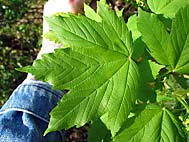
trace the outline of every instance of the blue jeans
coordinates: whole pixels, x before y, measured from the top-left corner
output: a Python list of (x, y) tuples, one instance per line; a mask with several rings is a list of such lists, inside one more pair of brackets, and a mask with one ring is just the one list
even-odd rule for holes
[(17, 88), (13, 93), (9, 99), (1, 109), (0, 112), (0, 142), (62, 142), (63, 140), (63, 131), (49, 133), (48, 135), (44, 137), (43, 134), (46, 129), (48, 125), (49, 119), (50, 118), (49, 114), (53, 107), (55, 107), (57, 103), (63, 95), (64, 94), (62, 91), (56, 90), (52, 90), (50, 85), (46, 83), (39, 81), (35, 81), (29, 80), (31, 81), (24, 82), (19, 86)]

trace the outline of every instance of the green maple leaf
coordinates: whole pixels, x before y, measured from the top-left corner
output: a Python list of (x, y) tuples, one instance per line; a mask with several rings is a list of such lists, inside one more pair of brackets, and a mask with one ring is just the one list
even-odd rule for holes
[(162, 108), (158, 106), (152, 105), (148, 105), (143, 111), (133, 118), (129, 119), (131, 120), (127, 122), (125, 129), (124, 127), (121, 132), (114, 138), (113, 142), (162, 142), (185, 142), (186, 138), (185, 134), (177, 120), (172, 113), (168, 110), (164, 108)]
[(45, 133), (62, 129), (66, 129), (75, 126), (79, 127), (92, 120), (99, 118), (101, 118), (103, 122), (111, 132), (113, 136), (118, 132), (124, 122), (129, 114), (135, 102), (137, 93), (139, 76), (137, 66), (131, 58), (133, 49), (132, 48), (132, 39), (131, 34), (123, 20), (117, 17), (115, 13), (106, 6), (101, 1), (98, 5), (98, 14), (102, 19), (101, 23), (83, 16), (68, 15), (56, 16), (47, 18), (47, 20), (54, 36), (62, 42), (65, 43), (68, 48), (62, 49), (58, 49), (52, 54), (43, 55), (42, 60), (35, 61), (32, 67), (26, 67), (21, 70), (32, 73), (36, 78), (51, 83), (55, 89), (68, 89), (69, 91), (61, 100), (51, 113), (51, 117), (49, 126)]
[(160, 65), (158, 64), (149, 60), (148, 62), (151, 70), (152, 72), (153, 78), (154, 80), (157, 79), (157, 75), (158, 75), (160, 70), (166, 66)]
[(189, 5), (189, 1), (187, 0), (148, 0), (147, 2), (150, 8), (154, 13), (158, 14), (162, 14), (166, 17), (170, 18), (174, 18), (175, 16), (175, 15), (180, 8), (185, 7), (188, 3)]
[(189, 25), (188, 27), (189, 19), (189, 6), (184, 7), (186, 8), (181, 8), (177, 13), (174, 18), (172, 22), (172, 26), (170, 34), (168, 32), (166, 28), (162, 22), (158, 19), (157, 15), (147, 13), (139, 9), (138, 28), (142, 35), (143, 40), (147, 45), (151, 56), (155, 58), (157, 62), (161, 64), (166, 65), (170, 71), (184, 74), (188, 74), (189, 72), (189, 61), (188, 57), (189, 51)]
[(84, 5), (85, 16), (89, 18), (98, 22), (101, 22), (102, 20), (100, 16), (92, 9), (91, 8), (91, 7), (85, 4)]
[(147, 101), (153, 102), (156, 101), (156, 94), (154, 90), (155, 84), (154, 86), (156, 77), (159, 73), (160, 69), (161, 69), (165, 66), (159, 65), (149, 60), (148, 60), (146, 56), (143, 56), (143, 58), (141, 62), (139, 63), (138, 64), (140, 76), (141, 79), (139, 80), (141, 81), (139, 87), (139, 99), (146, 102)]
[(94, 122), (93, 122), (88, 131), (88, 136), (87, 141), (90, 142), (111, 142), (111, 135), (110, 131), (108, 131), (105, 125), (99, 120), (98, 120)]
[(139, 14), (137, 26), (142, 35), (143, 40), (146, 44), (152, 57), (154, 57), (160, 64), (169, 65), (169, 59), (168, 61), (170, 49), (167, 49), (166, 43), (167, 44), (169, 37), (169, 35), (163, 23), (158, 19), (157, 15), (148, 13), (143, 11), (140, 8), (139, 10)]
[(134, 60), (138, 60), (144, 53), (146, 48), (146, 44), (142, 41), (141, 37), (141, 33), (139, 31), (137, 27), (137, 20), (138, 18), (136, 14), (131, 16), (130, 16), (128, 20), (127, 25), (128, 29), (132, 32), (133, 43), (134, 41), (133, 46), (134, 50), (133, 52), (133, 56), (132, 56)]
[(188, 26), (189, 20), (189, 5), (183, 9), (182, 7), (181, 10), (179, 10), (175, 17), (175, 19), (173, 19), (172, 29), (170, 35), (170, 39), (171, 41), (169, 45), (170, 47), (168, 48), (173, 48), (174, 50), (174, 52), (172, 52), (172, 60), (171, 60), (174, 64), (174, 71), (180, 73), (184, 73), (189, 74), (189, 57), (188, 59), (189, 51), (189, 24)]

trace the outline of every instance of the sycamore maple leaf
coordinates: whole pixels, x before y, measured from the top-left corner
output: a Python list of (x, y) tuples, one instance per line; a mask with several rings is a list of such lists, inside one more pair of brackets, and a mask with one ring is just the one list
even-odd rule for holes
[(55, 39), (65, 44), (67, 48), (62, 49), (58, 49), (53, 53), (45, 55), (41, 59), (34, 62), (33, 66), (26, 67), (20, 70), (32, 73), (36, 78), (50, 83), (54, 88), (63, 90), (65, 89), (70, 90), (61, 100), (51, 113), (50, 123), (46, 133), (62, 129), (66, 129), (75, 126), (79, 127), (90, 121), (100, 118), (106, 126), (111, 132), (113, 136), (117, 133), (129, 114), (135, 102), (137, 93), (139, 76), (138, 78), (138, 69), (132, 58), (131, 60), (133, 50), (132, 45), (132, 37), (124, 21), (115, 14), (108, 6), (101, 2), (99, 2), (97, 12), (99, 21), (94, 21), (96, 20), (81, 15), (77, 16), (71, 14), (67, 15), (62, 15), (46, 18), (53, 34), (50, 34), (52, 40), (52, 36), (56, 36)]
[[(185, 142), (186, 140), (186, 136), (182, 128), (175, 117), (174, 116), (170, 111), (165, 108), (160, 107), (155, 105), (147, 105), (144, 110), (143, 110), (137, 115), (129, 120), (125, 125), (126, 128), (121, 131), (114, 139), (113, 142), (124, 142), (122, 141), (131, 142), (158, 142)], [(130, 123), (134, 121), (136, 123)]]
[(143, 40), (146, 44), (148, 46), (149, 52), (154, 59), (159, 63), (167, 66), (170, 71), (179, 73), (184, 74), (188, 74), (189, 72), (189, 60), (188, 56), (189, 52), (189, 25), (188, 27), (189, 19), (189, 6), (184, 7), (186, 8), (181, 8), (176, 14), (174, 19), (172, 21), (172, 27), (170, 33), (169, 32), (164, 24), (158, 17), (156, 14), (152, 14), (145, 12), (140, 9), (139, 10), (138, 24), (138, 28), (142, 35)]

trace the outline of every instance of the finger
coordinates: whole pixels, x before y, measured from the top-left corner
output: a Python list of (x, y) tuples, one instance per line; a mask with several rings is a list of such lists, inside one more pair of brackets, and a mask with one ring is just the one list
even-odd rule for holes
[(84, 3), (88, 1), (89, 0), (69, 0), (70, 5), (73, 13), (77, 14), (78, 13), (83, 13), (83, 11)]

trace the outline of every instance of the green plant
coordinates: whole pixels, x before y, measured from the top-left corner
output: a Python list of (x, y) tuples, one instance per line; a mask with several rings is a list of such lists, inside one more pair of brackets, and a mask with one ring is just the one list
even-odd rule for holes
[(18, 69), (22, 71), (32, 73), (38, 79), (50, 83), (54, 89), (69, 90), (68, 92), (61, 100), (51, 113), (51, 118), (49, 126), (45, 133), (62, 129), (67, 129), (74, 126), (80, 127), (89, 122), (91, 122), (88, 139), (91, 142), (103, 141), (108, 142), (112, 141), (117, 142), (163, 142), (183, 142), (187, 141), (188, 133), (188, 117), (189, 107), (188, 103), (189, 71), (189, 61), (187, 57), (189, 52), (189, 2), (186, 0), (181, 1), (179, 0), (148, 0), (147, 2), (149, 7), (153, 13), (146, 12), (139, 8), (138, 15), (134, 15), (130, 17), (127, 23), (107, 6), (103, 0), (98, 3), (97, 13), (85, 5), (85, 16), (80, 15), (76, 16), (71, 14), (61, 14), (46, 18), (51, 30), (46, 36), (51, 40), (60, 43), (64, 43), (63, 49), (56, 49), (54, 53), (43, 55), (42, 60), (36, 60), (33, 65)]

